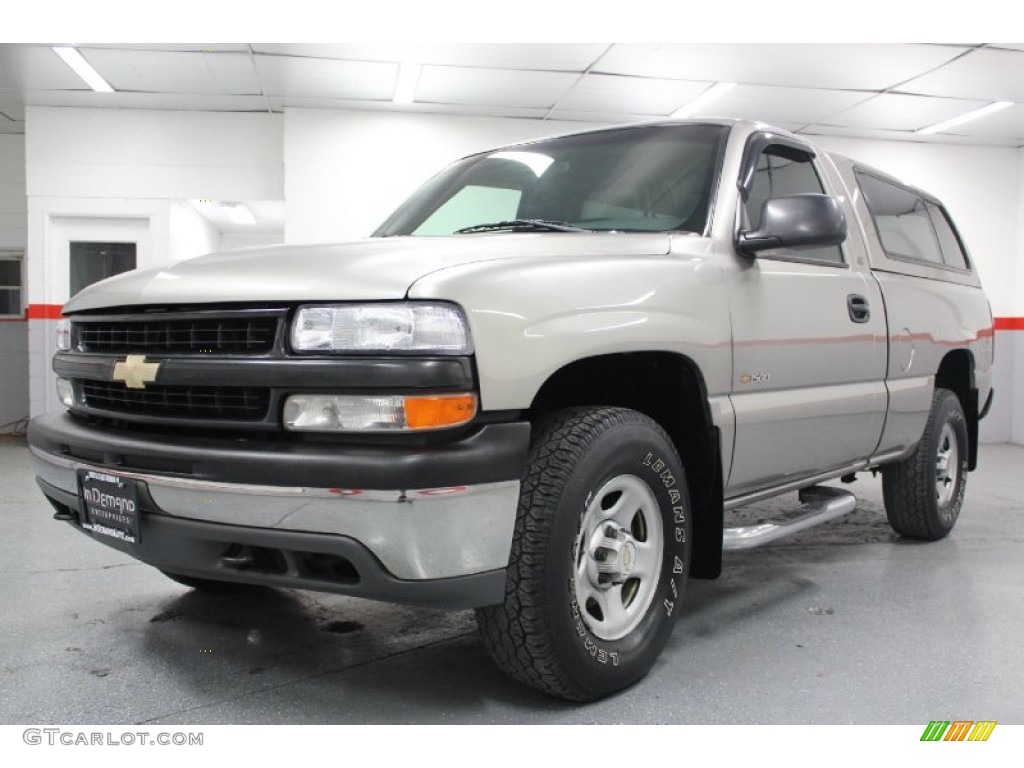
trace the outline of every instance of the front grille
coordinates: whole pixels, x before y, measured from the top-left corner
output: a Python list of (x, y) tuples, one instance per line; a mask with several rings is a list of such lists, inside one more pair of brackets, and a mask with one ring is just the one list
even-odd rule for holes
[(270, 352), (274, 345), (279, 319), (274, 316), (254, 317), (222, 317), (175, 319), (130, 319), (74, 323), (75, 342), (79, 351), (88, 353), (121, 354), (139, 353), (146, 354), (260, 354)]
[(80, 380), (78, 384), (81, 396), (87, 407), (118, 414), (133, 414), (169, 418), (246, 421), (260, 421), (266, 417), (271, 397), (270, 389), (263, 387), (235, 387), (147, 385), (145, 389), (130, 389), (120, 383)]

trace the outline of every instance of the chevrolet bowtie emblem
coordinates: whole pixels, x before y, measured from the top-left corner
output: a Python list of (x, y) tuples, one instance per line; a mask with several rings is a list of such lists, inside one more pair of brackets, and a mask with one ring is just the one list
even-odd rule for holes
[(115, 363), (110, 380), (124, 382), (127, 388), (136, 389), (144, 389), (146, 383), (155, 383), (161, 363), (147, 363), (144, 355), (128, 355), (125, 361)]

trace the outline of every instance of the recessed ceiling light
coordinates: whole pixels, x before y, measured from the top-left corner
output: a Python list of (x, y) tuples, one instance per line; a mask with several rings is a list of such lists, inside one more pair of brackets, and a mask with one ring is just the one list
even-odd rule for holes
[(405, 63), (400, 64), (393, 96), (393, 101), (397, 103), (412, 104), (415, 99), (415, 95), (422, 68), (421, 64)]
[(68, 46), (53, 46), (52, 50), (65, 61), (68, 66), (93, 90), (97, 92), (111, 93), (115, 90), (86, 60), (76, 48)]
[(917, 130), (916, 133), (923, 134), (933, 134), (942, 132), (948, 129), (992, 114), (1007, 108), (1013, 106), (1014, 102), (1006, 101), (999, 101), (936, 124)]
[(256, 219), (252, 212), (248, 207), (241, 203), (235, 202), (223, 202), (219, 205), (232, 222), (241, 225), (251, 225), (256, 223)]
[(738, 84), (727, 82), (720, 82), (710, 87), (693, 100), (671, 114), (670, 118), (682, 118), (689, 117), (697, 113), (706, 106), (734, 88)]

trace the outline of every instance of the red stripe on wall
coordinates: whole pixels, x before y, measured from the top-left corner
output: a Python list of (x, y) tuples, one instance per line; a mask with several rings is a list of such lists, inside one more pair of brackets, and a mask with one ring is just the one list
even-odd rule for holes
[[(54, 320), (62, 318), (62, 305), (52, 304), (30, 304), (26, 310), (24, 319), (45, 319)], [(1024, 330), (1024, 317), (998, 317), (994, 319), (994, 330)], [(16, 317), (11, 319), (17, 321)]]
[(26, 319), (31, 320), (54, 320), (62, 318), (62, 305), (50, 304), (30, 304), (26, 310)]

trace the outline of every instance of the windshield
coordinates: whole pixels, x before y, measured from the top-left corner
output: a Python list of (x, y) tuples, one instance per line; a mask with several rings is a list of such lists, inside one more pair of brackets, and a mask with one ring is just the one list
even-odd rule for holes
[(714, 184), (728, 128), (714, 125), (669, 125), (616, 129), (541, 141), (472, 156), (456, 162), (425, 184), (383, 224), (374, 236), (418, 235), (431, 236), (490, 231), (683, 231), (704, 233)]

